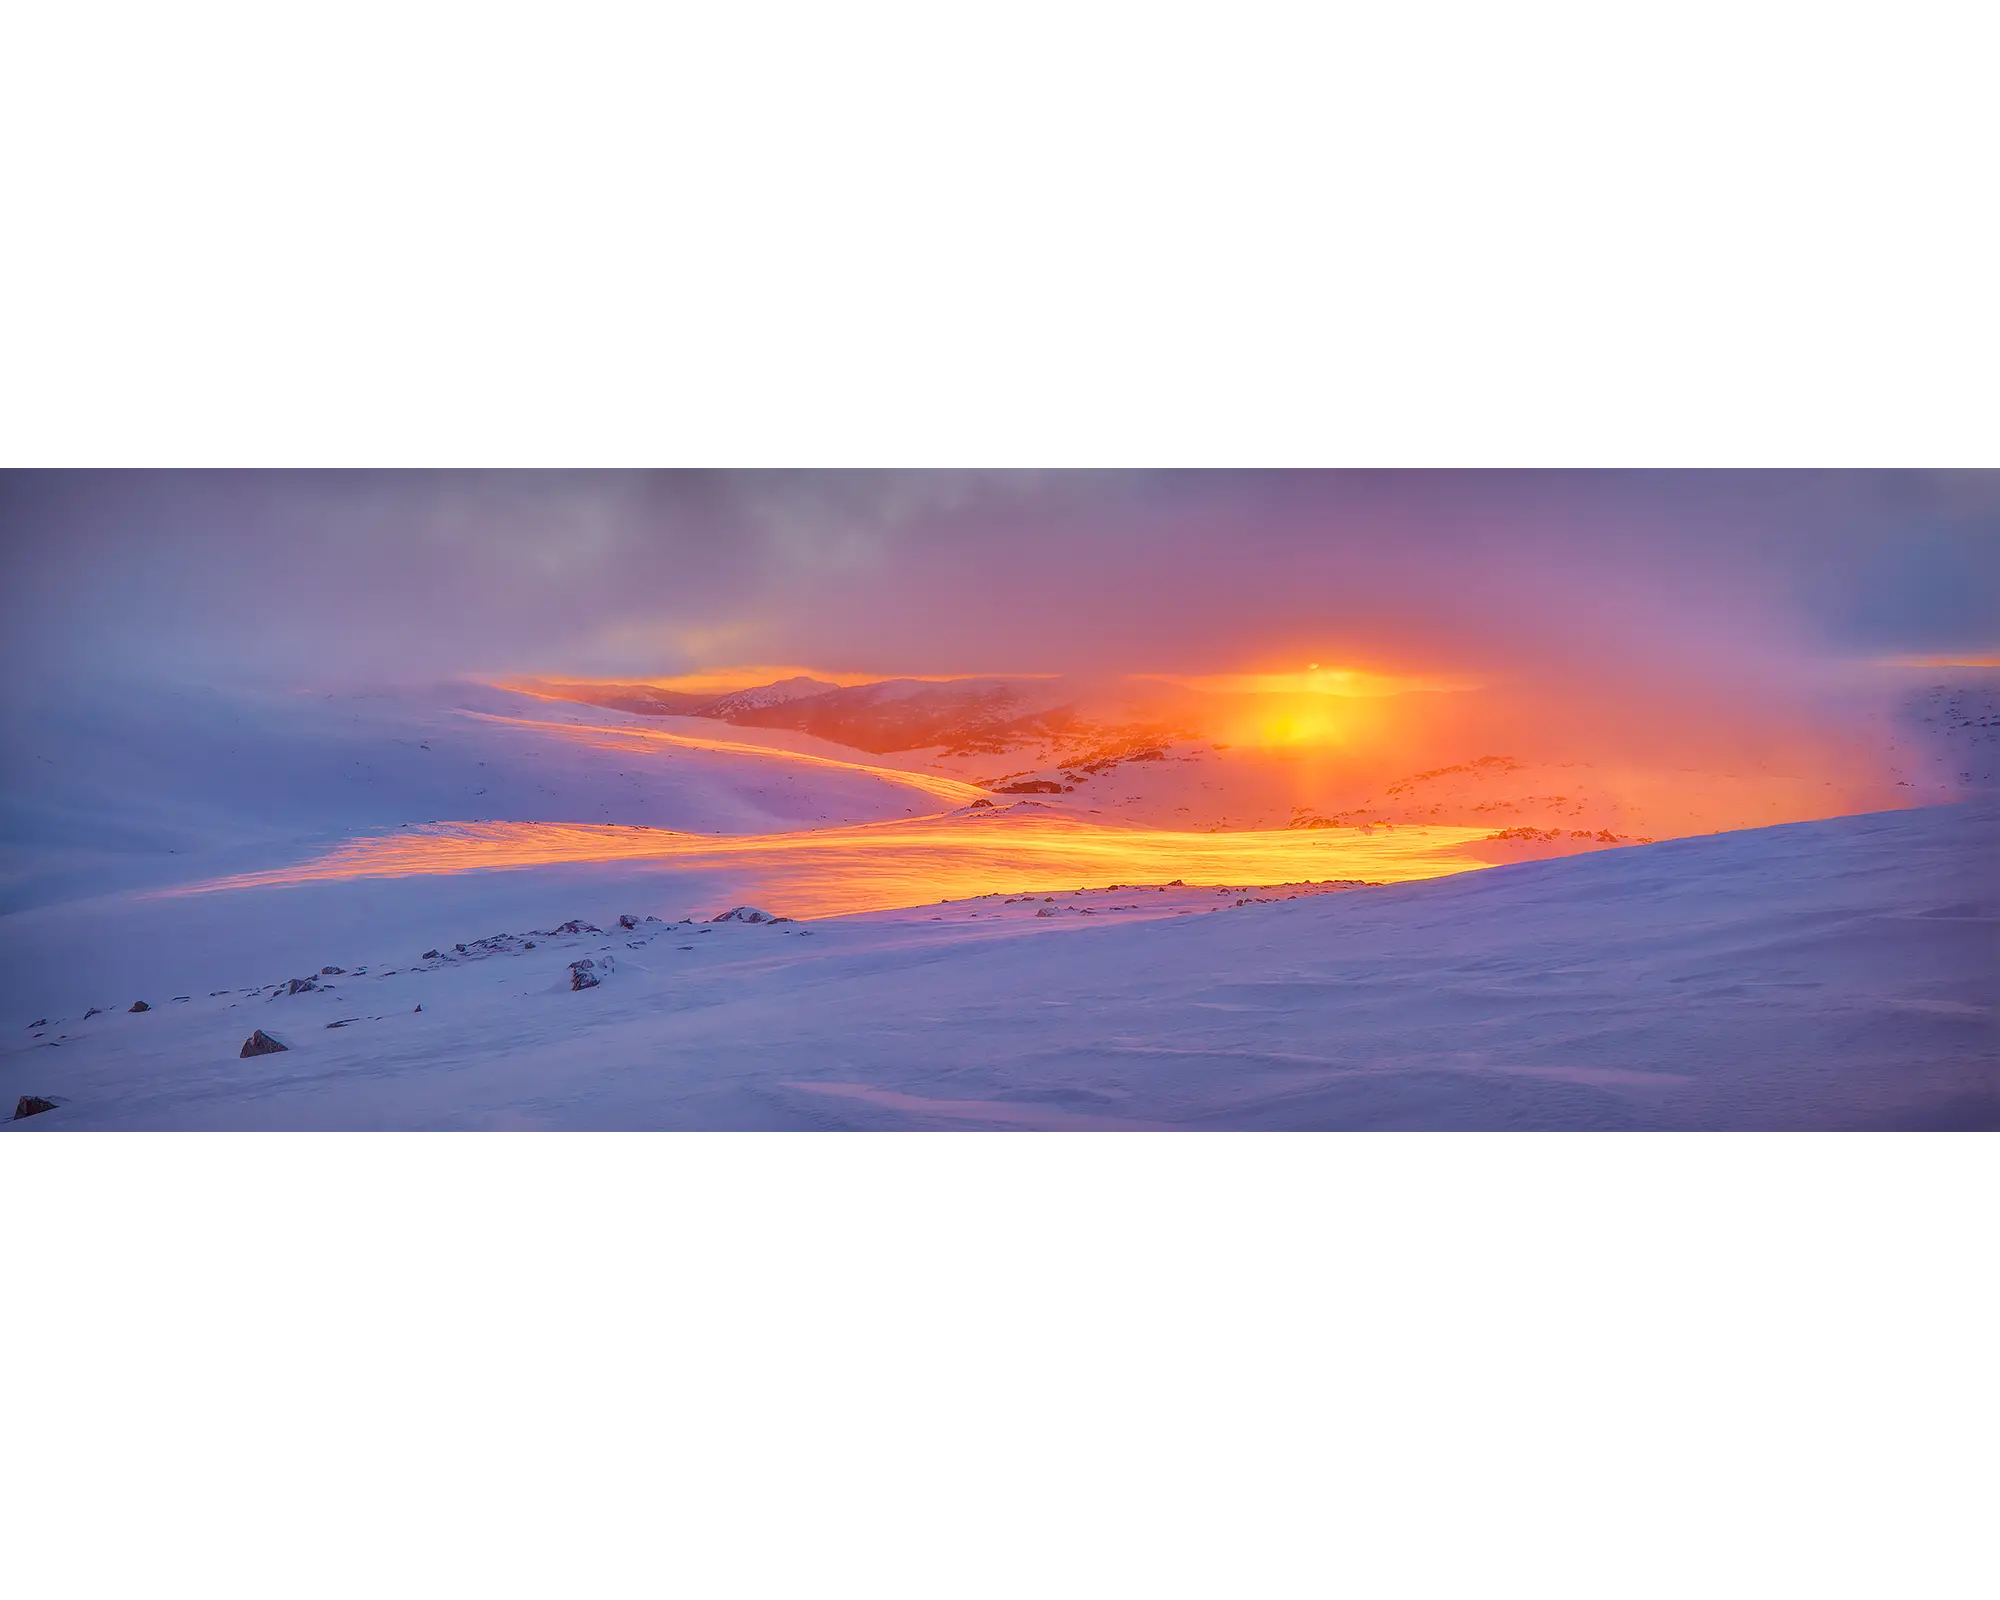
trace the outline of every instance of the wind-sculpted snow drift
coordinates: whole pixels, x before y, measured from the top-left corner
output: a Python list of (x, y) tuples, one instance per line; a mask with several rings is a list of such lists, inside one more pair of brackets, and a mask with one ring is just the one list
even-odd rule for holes
[[(9, 1132), (84, 1128), (1840, 1128), (2000, 1126), (1995, 1026), (2000, 821), (1990, 806), (1953, 806), (1788, 825), (1380, 887), (1317, 885), (1262, 891), (1162, 884), (1015, 894), (811, 923), (654, 921), (627, 909), (423, 950), (384, 925), (366, 948), (328, 948), (311, 989), (238, 971), (134, 1015), (116, 993), (94, 1014), (45, 1012), (0, 1055), (0, 1094), (50, 1104)], [(244, 1060), (237, 1054), (252, 1026), (270, 1028), (290, 1048)], [(457, 879), (442, 879), (432, 915), (448, 913)]]

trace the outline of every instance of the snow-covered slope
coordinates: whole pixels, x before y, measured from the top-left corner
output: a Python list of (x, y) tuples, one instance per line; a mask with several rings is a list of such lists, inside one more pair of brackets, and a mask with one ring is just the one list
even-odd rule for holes
[[(462, 917), (454, 939), (356, 915), (323, 935), (330, 973), (215, 957), (212, 978), (175, 995), (106, 993), (100, 1015), (53, 1011), (14, 1031), (0, 1062), (0, 1096), (38, 1095), (58, 1104), (9, 1130), (130, 1127), (1774, 1128), (2000, 1126), (1994, 1006), (2000, 999), (2000, 824), (1990, 806), (1954, 806), (1805, 823), (1304, 898), (1124, 888), (1090, 897), (1019, 897), (812, 923), (634, 925), (556, 901), (531, 920), (495, 925), (474, 878), (436, 886), (425, 926)], [(284, 1053), (238, 1058), (256, 1027), (289, 1045)], [(571, 962), (599, 962), (597, 986), (572, 989)], [(557, 921), (581, 913), (606, 931), (557, 931)], [(273, 980), (297, 976), (317, 986), (279, 995)]]

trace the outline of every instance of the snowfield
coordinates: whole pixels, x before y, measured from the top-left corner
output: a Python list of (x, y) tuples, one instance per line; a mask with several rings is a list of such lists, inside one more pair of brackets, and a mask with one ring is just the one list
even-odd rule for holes
[[(49, 1005), (12, 1021), (0, 1071), (1, 1116), (23, 1095), (56, 1104), (5, 1129), (640, 1129), (1999, 1128), (2000, 818), (1987, 801), (1750, 830), (1380, 887), (1054, 889), (812, 922), (664, 922), (679, 911), (635, 899), (647, 881), (603, 867), (476, 875), (261, 893), (270, 925), (244, 918), (239, 895), (176, 900), (144, 927), (71, 905), (5, 918), (6, 1003)], [(151, 961), (186, 987), (140, 995), (116, 984)], [(66, 926), (61, 960), (37, 966), (23, 957)], [(239, 1051), (258, 1028), (287, 1048), (246, 1058)], [(573, 966), (588, 959), (597, 984), (572, 988)]]

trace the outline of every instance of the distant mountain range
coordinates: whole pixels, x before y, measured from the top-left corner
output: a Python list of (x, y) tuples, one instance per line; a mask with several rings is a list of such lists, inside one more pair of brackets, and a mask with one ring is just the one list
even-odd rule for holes
[(874, 754), (940, 747), (949, 755), (996, 753), (1029, 741), (1065, 738), (1079, 727), (1078, 715), (1051, 680), (968, 679), (939, 682), (903, 678), (845, 687), (804, 675), (722, 694), (702, 694), (634, 684), (537, 680), (528, 686), (536, 693), (639, 715), (705, 717), (740, 726), (791, 729)]

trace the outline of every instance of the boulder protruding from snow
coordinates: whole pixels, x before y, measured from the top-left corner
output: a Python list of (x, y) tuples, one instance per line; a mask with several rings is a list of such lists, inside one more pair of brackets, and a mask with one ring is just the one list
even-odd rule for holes
[(127, 1010), (131, 1013), (141, 1013), (149, 1011), (151, 1008), (149, 1004), (142, 1000), (134, 1002)]
[(288, 1051), (288, 1047), (261, 1029), (257, 1029), (244, 1043), (239, 1053), (239, 1059)]
[(319, 986), (312, 977), (301, 977), (289, 980), (285, 986), (283, 992), (288, 995), (295, 995), (305, 992), (316, 991)]
[(603, 930), (592, 924), (576, 919), (571, 919), (550, 930), (530, 930), (540, 937), (551, 937), (563, 935), (601, 934)]
[(639, 925), (639, 918), (631, 914), (621, 914), (618, 919), (619, 926), (628, 931), (636, 929)]
[(43, 1097), (32, 1095), (23, 1095), (18, 1098), (13, 1120), (21, 1120), (31, 1116), (56, 1109), (55, 1103)]
[(602, 975), (612, 970), (614, 962), (607, 956), (599, 960), (586, 958), (570, 963), (571, 989), (575, 992), (600, 985)]
[(344, 975), (344, 969), (337, 966), (323, 966), (320, 972), (320, 976), (337, 976)]
[(737, 922), (762, 924), (787, 922), (793, 919), (775, 916), (754, 906), (740, 905), (710, 918), (711, 923)]

